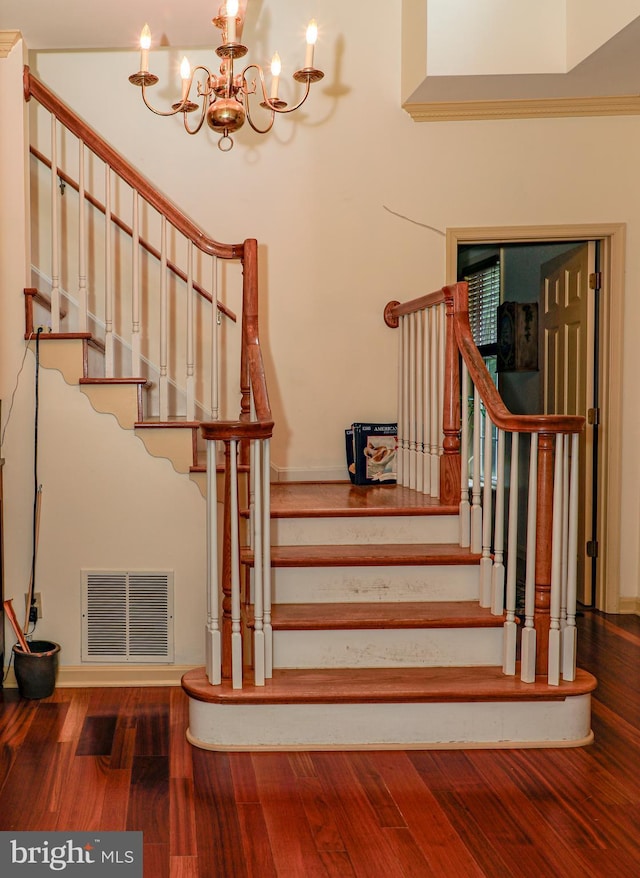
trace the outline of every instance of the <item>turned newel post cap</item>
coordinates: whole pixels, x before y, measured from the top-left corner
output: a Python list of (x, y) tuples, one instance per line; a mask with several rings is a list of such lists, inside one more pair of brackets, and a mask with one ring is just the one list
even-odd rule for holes
[(397, 300), (393, 300), (386, 304), (384, 311), (384, 320), (386, 325), (391, 328), (397, 328), (399, 324), (399, 319), (393, 312), (396, 307), (401, 303)]

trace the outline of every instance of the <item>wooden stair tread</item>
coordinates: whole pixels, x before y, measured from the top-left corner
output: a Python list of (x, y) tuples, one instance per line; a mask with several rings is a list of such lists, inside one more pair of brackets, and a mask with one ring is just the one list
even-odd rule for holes
[[(491, 615), (490, 609), (479, 607), (476, 601), (443, 601), (439, 602), (393, 602), (317, 603), (278, 604), (273, 606), (271, 618), (273, 630), (303, 630), (430, 628), (494, 628), (503, 626), (504, 616)], [(253, 620), (251, 616), (247, 622), (251, 627)]]
[[(271, 548), (271, 567), (321, 567), (366, 566), (451, 565), (478, 565), (481, 556), (457, 545), (458, 544), (379, 544), (275, 546)], [(255, 562), (252, 550), (246, 548), (241, 551), (241, 562), (250, 566)]]
[(116, 378), (92, 377), (84, 377), (79, 379), (79, 383), (82, 385), (108, 385), (146, 385), (149, 383), (147, 378), (142, 377), (137, 378), (131, 377), (124, 378), (120, 377)]
[(161, 421), (157, 418), (151, 418), (136, 422), (134, 426), (135, 429), (148, 428), (152, 429), (167, 428), (188, 428), (192, 430), (200, 429), (200, 421), (187, 421), (186, 419), (180, 420), (177, 416), (176, 419), (166, 420)]
[(355, 486), (347, 481), (343, 482), (276, 482), (271, 485), (271, 517), (339, 517), (362, 516), (415, 515), (453, 515), (459, 512), (458, 506), (444, 506), (437, 500), (411, 489), (397, 485), (371, 486)]
[[(56, 333), (50, 332), (42, 332), (40, 335), (40, 342), (46, 341), (65, 340), (83, 340), (90, 341), (93, 337), (90, 332), (61, 332)], [(35, 341), (36, 333), (25, 333), (25, 339)]]
[(236, 704), (353, 703), (461, 702), (470, 701), (559, 701), (571, 696), (587, 694), (596, 688), (596, 679), (587, 672), (578, 668), (574, 682), (563, 681), (557, 686), (548, 685), (546, 678), (540, 677), (533, 683), (523, 683), (518, 676), (505, 676), (500, 667), (482, 667), (338, 669), (274, 670), (272, 678), (267, 680), (264, 686), (253, 686), (252, 673), (246, 673), (243, 689), (233, 689), (229, 680), (213, 687), (207, 680), (204, 668), (194, 668), (182, 677), (183, 688), (190, 697), (203, 702)]

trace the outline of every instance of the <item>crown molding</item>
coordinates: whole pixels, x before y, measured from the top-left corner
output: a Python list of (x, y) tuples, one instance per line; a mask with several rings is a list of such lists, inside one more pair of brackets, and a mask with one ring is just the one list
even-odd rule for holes
[(425, 103), (404, 102), (403, 108), (416, 122), (459, 121), (468, 121), (506, 119), (621, 115), (633, 115), (640, 114), (640, 94), (631, 95), (514, 100), (476, 101), (441, 101)]
[(11, 50), (21, 37), (20, 31), (14, 30), (0, 30), (0, 58), (4, 58), (8, 56)]

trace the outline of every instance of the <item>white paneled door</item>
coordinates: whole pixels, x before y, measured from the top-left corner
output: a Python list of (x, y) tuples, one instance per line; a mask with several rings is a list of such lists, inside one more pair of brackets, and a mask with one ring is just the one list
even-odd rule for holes
[[(595, 323), (594, 292), (590, 287), (589, 277), (595, 272), (595, 242), (586, 242), (541, 266), (541, 330), (544, 406), (544, 414), (582, 415), (587, 419), (588, 412), (594, 405), (594, 370), (595, 360), (594, 327)], [(591, 526), (594, 491), (593, 479), (594, 427), (588, 422), (580, 443), (579, 527), (578, 536), (578, 600), (590, 605), (592, 597), (592, 571), (591, 559), (587, 554), (587, 540), (591, 538)]]

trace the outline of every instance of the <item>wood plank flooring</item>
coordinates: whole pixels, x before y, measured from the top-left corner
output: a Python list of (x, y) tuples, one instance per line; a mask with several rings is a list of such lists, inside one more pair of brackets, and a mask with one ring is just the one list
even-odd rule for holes
[(484, 876), (630, 878), (640, 871), (640, 619), (587, 613), (579, 619), (580, 665), (600, 678), (593, 700), (594, 745), (586, 748), (561, 750), (274, 753), (215, 753), (193, 749), (186, 743), (187, 699), (179, 688), (105, 689), (58, 689), (51, 698), (36, 702), (20, 701), (15, 690), (0, 692), (0, 830), (143, 830), (146, 878), (304, 878), (323, 876), (480, 878)]

